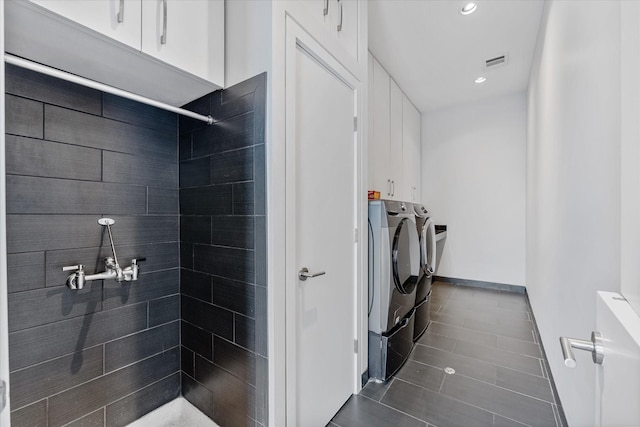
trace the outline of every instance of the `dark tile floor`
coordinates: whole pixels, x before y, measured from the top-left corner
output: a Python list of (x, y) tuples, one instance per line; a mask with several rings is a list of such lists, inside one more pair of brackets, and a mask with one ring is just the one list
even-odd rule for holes
[[(433, 285), (432, 310), (432, 321), (427, 331), (416, 344), (410, 358), (395, 376), (385, 383), (369, 382), (359, 395), (353, 395), (328, 426), (335, 427), (407, 426), (425, 427), (528, 426), (561, 427), (562, 423), (547, 371), (547, 367), (525, 295), (437, 282)], [(453, 368), (456, 373), (445, 373), (445, 368)]]

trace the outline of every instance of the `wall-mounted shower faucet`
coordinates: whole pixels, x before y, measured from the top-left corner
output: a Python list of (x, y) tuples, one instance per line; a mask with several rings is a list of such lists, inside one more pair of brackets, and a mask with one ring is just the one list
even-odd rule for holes
[(112, 279), (118, 282), (127, 281), (134, 281), (138, 280), (139, 272), (139, 268), (138, 263), (147, 259), (143, 258), (132, 259), (131, 265), (122, 269), (119, 265), (113, 240), (110, 226), (116, 222), (110, 218), (102, 218), (98, 220), (98, 224), (107, 227), (113, 257), (107, 257), (104, 259), (105, 265), (105, 271), (89, 275), (85, 273), (83, 264), (63, 267), (62, 271), (74, 271), (67, 278), (66, 283), (69, 288), (76, 290), (82, 289), (85, 283), (89, 281)]

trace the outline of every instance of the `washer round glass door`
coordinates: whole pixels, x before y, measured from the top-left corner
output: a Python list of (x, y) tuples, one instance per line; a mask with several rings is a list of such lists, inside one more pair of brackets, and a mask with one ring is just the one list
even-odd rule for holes
[(392, 250), (392, 266), (394, 283), (399, 292), (406, 294), (410, 294), (415, 288), (417, 284), (419, 266), (414, 266), (415, 258), (411, 255), (412, 248), (416, 248), (417, 244), (412, 244), (412, 238), (417, 241), (417, 231), (415, 225), (406, 218), (401, 220), (396, 229), (393, 241)]

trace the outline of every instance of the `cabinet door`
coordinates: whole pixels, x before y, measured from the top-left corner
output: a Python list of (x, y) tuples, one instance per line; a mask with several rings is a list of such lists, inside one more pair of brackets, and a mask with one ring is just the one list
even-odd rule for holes
[(392, 185), (392, 198), (396, 200), (409, 201), (410, 198), (404, 184), (403, 159), (403, 94), (400, 88), (395, 81), (390, 80), (390, 140), (389, 161), (391, 173)]
[(31, 0), (32, 2), (73, 21), (136, 49), (140, 51), (141, 41), (141, 0), (108, 0), (104, 1), (88, 0)]
[(416, 202), (421, 202), (421, 114), (413, 105), (407, 97), (403, 95), (403, 145), (404, 183), (404, 187), (409, 201)]
[(390, 77), (375, 58), (373, 58), (373, 72), (372, 87), (369, 94), (372, 98), (373, 107), (370, 116), (373, 129), (370, 140), (370, 149), (369, 156), (370, 176), (374, 177), (370, 184), (370, 190), (380, 191), (381, 197), (386, 199), (391, 198), (391, 175), (390, 177), (391, 166), (389, 160), (390, 148), (389, 150), (390, 132)]
[(354, 58), (358, 60), (358, 0), (330, 0), (331, 27), (330, 30), (335, 33), (345, 50)]
[(224, 38), (224, 2), (220, 0), (211, 1), (201, 0), (143, 0), (142, 5), (142, 51), (147, 54), (195, 75), (218, 84), (223, 84)]

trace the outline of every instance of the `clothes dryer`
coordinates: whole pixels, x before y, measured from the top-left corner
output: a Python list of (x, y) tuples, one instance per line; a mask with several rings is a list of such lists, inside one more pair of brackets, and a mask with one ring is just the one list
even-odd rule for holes
[(413, 335), (415, 294), (420, 272), (420, 257), (418, 237), (413, 206), (409, 203), (383, 200), (369, 202), (369, 376), (381, 380), (386, 380), (398, 370), (407, 359), (413, 347)]
[(430, 212), (422, 205), (418, 204), (413, 205), (416, 218), (417, 233), (419, 237), (420, 255), (420, 274), (416, 290), (415, 311), (414, 341), (418, 339), (426, 330), (430, 321), (430, 299), (433, 276), (435, 270), (436, 252), (435, 226)]

